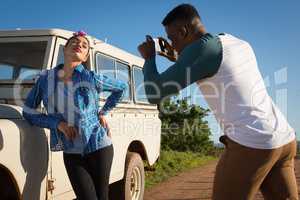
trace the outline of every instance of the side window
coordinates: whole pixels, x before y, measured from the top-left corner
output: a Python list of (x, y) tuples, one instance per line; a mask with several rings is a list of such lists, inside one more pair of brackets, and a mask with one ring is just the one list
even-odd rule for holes
[[(114, 59), (113, 59), (109, 57), (98, 53), (97, 55), (96, 53), (96, 63), (97, 73), (100, 73), (110, 78), (116, 79), (115, 67), (115, 63)], [(110, 92), (103, 92), (101, 95), (101, 97), (107, 98), (110, 94)]]
[(20, 70), (20, 74), (19, 78), (22, 80), (34, 80), (38, 75), (40, 71), (41, 70), (29, 68), (26, 66), (21, 66)]
[(116, 78), (115, 70), (115, 66), (114, 59), (110, 58), (110, 57), (99, 54), (97, 54), (96, 57), (97, 68), (97, 72), (101, 73), (101, 74), (105, 75), (110, 78)]
[(55, 67), (56, 66), (60, 64), (63, 64), (64, 62), (64, 55), (63, 51), (64, 45), (60, 44), (62, 45), (59, 45), (59, 48), (57, 60)]
[(135, 67), (133, 69), (134, 82), (135, 94), (135, 99), (137, 102), (148, 103), (149, 103), (148, 99), (147, 98), (145, 90), (144, 77), (143, 73), (141, 68)]
[(130, 81), (130, 69), (128, 65), (121, 63), (117, 61), (116, 63), (117, 75), (117, 79), (124, 81), (126, 84), (127, 82), (127, 88), (126, 92), (124, 96), (124, 100), (128, 100), (127, 101), (131, 99), (131, 95), (129, 94), (131, 94)]
[(7, 64), (0, 63), (0, 67), (1, 71), (0, 76), (0, 80), (12, 80), (13, 78), (13, 74), (14, 66)]

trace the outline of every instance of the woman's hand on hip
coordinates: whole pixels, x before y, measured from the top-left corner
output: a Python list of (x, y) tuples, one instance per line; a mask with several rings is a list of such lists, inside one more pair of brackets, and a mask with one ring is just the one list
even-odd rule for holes
[(100, 114), (99, 115), (99, 120), (101, 125), (105, 128), (106, 128), (108, 137), (112, 138), (111, 137), (111, 134), (109, 126), (104, 115)]
[(58, 124), (58, 130), (64, 134), (68, 140), (72, 140), (75, 139), (78, 134), (78, 130), (73, 126), (69, 126), (66, 122), (62, 121)]

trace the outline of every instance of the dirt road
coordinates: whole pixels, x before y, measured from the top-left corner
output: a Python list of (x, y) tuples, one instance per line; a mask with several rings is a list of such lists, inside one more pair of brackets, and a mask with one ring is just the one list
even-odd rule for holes
[[(207, 200), (211, 199), (212, 194), (212, 190), (213, 180), (215, 170), (216, 162), (211, 162), (205, 166), (198, 168), (192, 170), (187, 172), (182, 173), (175, 177), (173, 177), (162, 183), (148, 190), (146, 190), (144, 200)], [(296, 162), (296, 173), (299, 191), (300, 189), (300, 162), (299, 158)], [(263, 199), (261, 194), (257, 194), (256, 199), (257, 200)], [(300, 190), (299, 192), (299, 198), (300, 196)]]

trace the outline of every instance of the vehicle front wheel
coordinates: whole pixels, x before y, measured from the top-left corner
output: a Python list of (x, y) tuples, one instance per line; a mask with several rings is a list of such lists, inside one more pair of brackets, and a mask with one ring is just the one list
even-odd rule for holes
[(126, 158), (124, 179), (110, 185), (110, 199), (113, 200), (143, 200), (144, 192), (145, 181), (144, 168), (143, 162), (140, 155), (137, 153), (132, 152), (128, 152)]

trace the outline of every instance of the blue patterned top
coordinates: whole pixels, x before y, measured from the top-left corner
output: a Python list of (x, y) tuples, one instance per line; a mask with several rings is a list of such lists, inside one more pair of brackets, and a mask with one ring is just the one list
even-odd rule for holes
[[(23, 109), (23, 116), (30, 124), (50, 129), (50, 149), (53, 151), (64, 151), (68, 153), (77, 153), (86, 154), (108, 146), (112, 144), (111, 140), (107, 135), (106, 129), (100, 124), (98, 114), (99, 112), (104, 115), (108, 113), (121, 99), (126, 89), (126, 84), (122, 81), (109, 78), (101, 74), (97, 74), (84, 68), (82, 65), (78, 65), (74, 70), (71, 83), (67, 85), (61, 100), (59, 93), (61, 85), (58, 76), (63, 65), (59, 65), (53, 69), (43, 71), (32, 89), (29, 93)], [(57, 128), (60, 121), (65, 121), (71, 126), (76, 126), (80, 137), (73, 140), (68, 140)], [(99, 94), (104, 91), (111, 92), (104, 105), (100, 111), (99, 104)], [(41, 113), (35, 110), (39, 107), (42, 101), (45, 108), (48, 114)], [(76, 110), (70, 118), (70, 109)], [(67, 104), (66, 106), (62, 106), (61, 101), (63, 105)]]
[[(56, 105), (57, 111), (62, 114), (64, 119), (68, 124), (70, 126), (78, 127), (77, 126), (78, 122), (76, 121), (75, 120), (75, 116), (77, 109), (74, 103), (74, 84), (71, 82), (65, 83), (62, 81), (58, 81), (55, 91), (55, 99), (54, 105)], [(78, 134), (71, 142), (73, 143), (73, 147), (69, 149), (64, 149), (65, 154), (66, 153), (82, 153), (84, 148), (84, 146), (81, 134)]]

